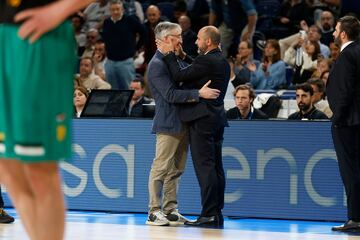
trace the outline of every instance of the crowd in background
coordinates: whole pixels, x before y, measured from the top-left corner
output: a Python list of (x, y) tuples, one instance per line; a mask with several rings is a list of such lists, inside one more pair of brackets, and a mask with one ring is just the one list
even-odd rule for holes
[[(306, 112), (315, 108), (323, 112), (327, 119), (332, 115), (326, 100), (325, 86), (332, 64), (340, 53), (340, 47), (332, 35), (338, 18), (347, 14), (360, 15), (360, 1), (324, 0), (178, 0), (174, 1), (154, 0), (129, 0), (117, 1), (97, 0), (71, 18), (75, 33), (78, 49), (79, 64), (74, 81), (75, 90), (74, 94), (75, 116), (79, 117), (90, 89), (134, 89), (135, 93), (129, 107), (129, 117), (144, 117), (141, 108), (143, 103), (151, 103), (151, 93), (146, 86), (147, 78), (147, 66), (156, 50), (154, 28), (159, 22), (168, 21), (177, 23), (181, 26), (183, 49), (189, 56), (196, 57), (198, 53), (195, 43), (199, 28), (208, 25), (214, 25), (219, 28), (221, 35), (221, 48), (231, 67), (231, 76), (228, 90), (237, 111), (231, 110), (233, 119), (253, 119), (253, 110), (259, 101), (255, 93), (273, 91), (271, 95), (264, 97), (271, 101), (285, 89), (292, 89), (301, 114), (303, 102), (300, 92), (308, 92), (312, 102), (300, 117), (309, 117)], [(237, 95), (245, 91), (249, 102), (244, 113), (240, 108), (243, 104)], [(276, 104), (265, 110), (267, 118), (277, 117)], [(308, 90), (311, 85), (312, 91)]]

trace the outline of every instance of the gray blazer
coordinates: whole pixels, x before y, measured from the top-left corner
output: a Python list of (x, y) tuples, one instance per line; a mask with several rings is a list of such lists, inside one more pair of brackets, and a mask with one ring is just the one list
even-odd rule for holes
[(180, 133), (183, 129), (183, 124), (180, 120), (176, 107), (176, 104), (190, 104), (199, 101), (199, 95), (198, 90), (194, 89), (188, 90), (184, 90), (178, 89), (179, 86), (174, 82), (168, 69), (167, 66), (163, 60), (164, 55), (160, 52), (156, 51), (148, 66), (148, 81), (151, 92), (156, 104), (155, 111), (155, 115), (153, 120), (152, 133), (168, 133), (173, 134)]

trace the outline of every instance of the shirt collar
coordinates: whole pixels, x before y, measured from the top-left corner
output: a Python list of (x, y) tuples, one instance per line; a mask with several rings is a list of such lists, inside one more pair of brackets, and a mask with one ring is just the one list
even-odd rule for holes
[(123, 16), (122, 15), (119, 19), (115, 20), (111, 17), (112, 22), (115, 23), (121, 20), (122, 20)]
[(254, 107), (252, 105), (250, 109), (250, 110), (247, 116), (243, 118), (239, 109), (238, 110), (239, 115), (239, 119), (252, 119), (254, 111)]
[(341, 46), (341, 48), (340, 52), (344, 50), (345, 48), (346, 47), (354, 41), (349, 41), (345, 43)]

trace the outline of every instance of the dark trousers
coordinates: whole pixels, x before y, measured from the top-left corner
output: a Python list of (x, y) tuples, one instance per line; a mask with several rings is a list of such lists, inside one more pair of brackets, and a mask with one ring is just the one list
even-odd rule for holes
[(216, 116), (209, 116), (195, 121), (189, 124), (189, 137), (191, 154), (196, 175), (200, 186), (201, 194), (201, 199), (202, 209), (201, 216), (209, 216), (220, 215), (224, 205), (225, 178), (222, 161), (222, 145), (224, 129), (219, 122)]
[(1, 185), (0, 188), (0, 208), (3, 208), (4, 207), (4, 203), (1, 192)]
[(332, 134), (335, 150), (337, 155), (340, 172), (341, 176), (345, 189), (347, 197), (348, 218), (356, 221), (360, 221), (360, 125), (355, 126), (337, 127), (332, 126)]

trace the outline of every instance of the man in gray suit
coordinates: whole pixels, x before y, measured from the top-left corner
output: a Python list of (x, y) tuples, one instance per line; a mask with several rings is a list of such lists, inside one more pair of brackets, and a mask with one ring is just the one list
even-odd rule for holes
[[(177, 210), (177, 191), (179, 179), (183, 172), (185, 167), (188, 145), (188, 131), (185, 125), (181, 122), (176, 109), (176, 104), (191, 104), (199, 101), (199, 98), (216, 99), (219, 95), (219, 90), (208, 88), (210, 81), (203, 86), (200, 90), (195, 89), (189, 90), (180, 90), (178, 85), (174, 82), (166, 65), (163, 59), (164, 54), (158, 49), (149, 64), (148, 71), (148, 80), (150, 88), (156, 104), (154, 121), (153, 122), (152, 132), (156, 134), (156, 155), (153, 161), (149, 178), (149, 212), (146, 224), (161, 226), (183, 224), (187, 219), (182, 216)], [(163, 22), (158, 24), (154, 31), (156, 39), (176, 45), (182, 44), (181, 33), (181, 27), (177, 24), (167, 22)]]

